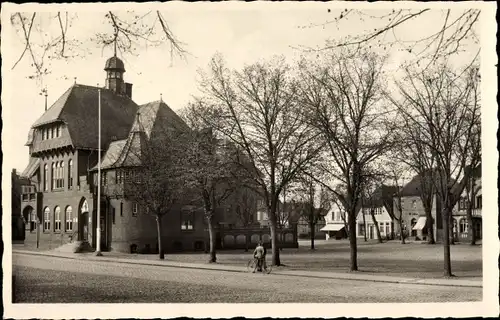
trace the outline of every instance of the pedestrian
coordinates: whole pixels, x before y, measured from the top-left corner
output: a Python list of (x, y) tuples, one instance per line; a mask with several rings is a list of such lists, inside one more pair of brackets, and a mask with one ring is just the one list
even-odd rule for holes
[(254, 274), (257, 269), (259, 270), (257, 271), (262, 271), (263, 263), (263, 259), (265, 264), (265, 257), (266, 249), (262, 246), (262, 242), (259, 241), (257, 246), (254, 251), (253, 255), (255, 260), (256, 260), (255, 267), (253, 271)]

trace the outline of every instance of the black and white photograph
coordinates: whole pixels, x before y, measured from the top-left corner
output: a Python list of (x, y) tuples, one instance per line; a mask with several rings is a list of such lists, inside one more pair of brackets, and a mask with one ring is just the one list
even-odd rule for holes
[(1, 21), (2, 88), (3, 292), (4, 318), (49, 318), (290, 317), (448, 317), (499, 316), (499, 271), (498, 200), (496, 3), (468, 1), (460, 2), (243, 1), (195, 2), (168, 2), (128, 3), (2, 4)]

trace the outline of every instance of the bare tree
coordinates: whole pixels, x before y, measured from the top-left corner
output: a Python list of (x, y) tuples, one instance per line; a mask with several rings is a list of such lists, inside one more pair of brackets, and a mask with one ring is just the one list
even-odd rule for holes
[(365, 219), (366, 212), (367, 210), (370, 215), (377, 235), (377, 239), (379, 243), (383, 242), (378, 222), (375, 216), (376, 210), (380, 208), (380, 199), (376, 199), (382, 195), (378, 193), (380, 185), (377, 181), (373, 179), (369, 179), (365, 178), (362, 188), (362, 211), (363, 219)]
[(25, 60), (34, 68), (34, 74), (28, 78), (40, 80), (50, 72), (51, 61), (64, 59), (65, 60), (86, 56), (92, 53), (92, 46), (103, 51), (105, 47), (111, 46), (123, 55), (137, 55), (137, 51), (142, 47), (153, 46), (170, 45), (170, 56), (172, 60), (175, 55), (183, 58), (188, 54), (183, 43), (176, 38), (163, 14), (158, 10), (141, 13), (129, 11), (125, 12), (117, 12), (113, 11), (103, 12), (95, 17), (96, 21), (102, 21), (110, 27), (106, 32), (99, 29), (99, 24), (94, 21), (89, 25), (96, 29), (87, 37), (80, 35), (74, 31), (73, 23), (79, 22), (79, 14), (65, 11), (51, 12), (17, 12), (11, 15), (11, 23), (24, 44), (24, 49), (12, 67), (13, 70), (21, 61)]
[(298, 208), (300, 215), (308, 224), (310, 229), (311, 250), (315, 250), (314, 242), (316, 225), (323, 220), (331, 206), (327, 191), (323, 188), (311, 178), (305, 175), (298, 179), (298, 184), (294, 191), (296, 195)]
[[(243, 186), (236, 189), (231, 196), (231, 199), (235, 206), (235, 211), (238, 218), (240, 222), (243, 227), (248, 227), (255, 223), (255, 216), (257, 208), (257, 195), (247, 187)], [(245, 247), (245, 251), (248, 251), (249, 240), (247, 236)]]
[(221, 118), (225, 118), (225, 123), (217, 129), (239, 147), (248, 159), (249, 167), (245, 166), (249, 178), (254, 181), (265, 204), (270, 220), (270, 226), (272, 250), (272, 265), (281, 265), (277, 238), (277, 212), (280, 196), (285, 188), (301, 170), (308, 166), (317, 153), (317, 134), (304, 122), (304, 115), (298, 103), (296, 80), (291, 79), (290, 69), (282, 59), (276, 58), (271, 61), (246, 66), (241, 72), (232, 72), (225, 67), (222, 57), (218, 55), (211, 60), (209, 74), (203, 75), (201, 86), (206, 98), (219, 108)]
[(444, 276), (452, 276), (450, 253), (450, 222), (453, 209), (465, 187), (466, 183), (472, 174), (472, 170), (465, 170), (469, 166), (474, 169), (480, 160), (481, 150), (475, 137), (480, 130), (480, 104), (478, 68), (474, 66), (468, 68), (457, 74), (446, 64), (439, 64), (432, 70), (426, 70), (420, 73), (408, 72), (408, 77), (398, 84), (402, 98), (398, 101), (394, 100), (400, 112), (404, 113), (418, 129), (420, 140), (430, 149), (435, 160), (437, 177), (434, 182), (439, 200), (442, 208), (444, 256)]
[(228, 198), (237, 186), (236, 180), (237, 176), (235, 169), (236, 160), (235, 155), (236, 148), (232, 148), (225, 140), (217, 137), (213, 132), (212, 128), (206, 126), (215, 121), (210, 119), (213, 115), (208, 108), (203, 105), (201, 101), (198, 101), (189, 105), (182, 114), (185, 121), (192, 130), (184, 136), (183, 150), (179, 152), (183, 157), (183, 164), (181, 168), (183, 181), (187, 187), (194, 191), (203, 204), (203, 208), (208, 225), (210, 244), (210, 255), (209, 262), (212, 263), (216, 262), (216, 238), (215, 234), (216, 214), (217, 208), (221, 206)]
[(147, 137), (139, 120), (137, 131), (131, 133), (135, 136), (127, 141), (131, 146), (127, 146), (129, 151), (127, 161), (130, 165), (121, 169), (119, 175), (124, 179), (123, 188), (123, 193), (125, 197), (130, 198), (137, 202), (146, 212), (155, 216), (157, 224), (159, 259), (164, 259), (164, 251), (162, 241), (163, 234), (162, 225), (162, 218), (171, 212), (175, 205), (180, 204), (183, 200), (183, 187), (179, 167), (179, 159), (177, 156), (179, 136), (180, 133), (175, 131), (162, 131), (160, 135)]
[(477, 237), (475, 227), (474, 229), (473, 210), (476, 205), (476, 197), (480, 190), (481, 190), (482, 186), (481, 184), (477, 184), (478, 173), (481, 169), (479, 164), (479, 166), (475, 168), (468, 167), (467, 170), (474, 170), (474, 173), (469, 176), (465, 187), (466, 213), (468, 221), (469, 226), (468, 227), (468, 231), (470, 235), (470, 244), (475, 246)]
[(364, 174), (368, 171), (372, 163), (387, 151), (391, 145), (391, 133), (385, 123), (384, 118), (387, 112), (381, 103), (383, 91), (381, 73), (382, 61), (372, 54), (367, 53), (359, 54), (347, 54), (342, 56), (332, 55), (328, 57), (327, 61), (314, 68), (308, 68), (307, 63), (302, 64), (302, 72), (303, 84), (301, 94), (305, 108), (310, 112), (311, 121), (324, 140), (329, 152), (331, 163), (323, 168), (330, 175), (330, 179), (335, 179), (341, 182), (345, 187), (346, 191), (345, 195), (337, 194), (344, 204), (348, 215), (350, 248), (351, 247), (350, 267), (352, 271), (358, 270), (356, 235), (354, 231), (356, 227), (356, 216), (360, 201)]
[[(428, 236), (428, 244), (435, 244), (434, 233), (434, 219), (432, 216), (432, 211), (436, 190), (435, 183), (438, 178), (436, 170), (436, 160), (433, 151), (428, 144), (423, 135), (421, 127), (413, 122), (412, 118), (405, 112), (400, 112), (399, 116), (396, 121), (401, 123), (398, 132), (399, 141), (395, 145), (395, 158), (406, 165), (417, 174), (419, 187), (417, 191), (422, 202), (426, 218), (426, 228)], [(393, 176), (397, 172), (392, 172)]]
[[(427, 69), (440, 59), (459, 54), (465, 51), (470, 51), (471, 45), (477, 45), (473, 49), (477, 58), (480, 50), (479, 46), (478, 23), (480, 19), (481, 10), (475, 9), (456, 10), (448, 9), (436, 10), (426, 8), (422, 9), (395, 9), (371, 11), (351, 9), (337, 10), (328, 10), (333, 18), (327, 21), (309, 25), (303, 27), (312, 28), (333, 26), (342, 29), (347, 21), (357, 21), (363, 24), (370, 24), (374, 27), (360, 33), (327, 41), (326, 45), (315, 48), (301, 47), (302, 50), (313, 51), (320, 51), (338, 48), (349, 48), (356, 51), (366, 48), (372, 50), (377, 48), (386, 51), (393, 49), (406, 52), (412, 58), (407, 65), (414, 63), (418, 66)], [(422, 36), (416, 37), (408, 32), (411, 25), (428, 24), (428, 21), (433, 21), (435, 28)]]
[(403, 166), (401, 161), (392, 161), (395, 159), (393, 157), (391, 161), (386, 161), (386, 169), (387, 181), (395, 187), (395, 191), (391, 198), (384, 199), (384, 205), (390, 216), (398, 223), (400, 232), (400, 238), (401, 244), (405, 244), (405, 239), (404, 224), (402, 202), (402, 191), (404, 186), (404, 182), (408, 169)]

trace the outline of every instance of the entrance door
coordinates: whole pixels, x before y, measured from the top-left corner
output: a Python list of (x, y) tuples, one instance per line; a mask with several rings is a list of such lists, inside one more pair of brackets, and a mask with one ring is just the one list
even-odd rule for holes
[(369, 239), (374, 239), (374, 225), (370, 224), (369, 227)]
[(83, 212), (82, 215), (80, 222), (81, 220), (81, 225), (82, 227), (80, 231), (81, 235), (81, 240), (84, 241), (88, 241), (89, 239), (89, 213), (87, 212)]
[(474, 224), (476, 239), (482, 239), (482, 230), (481, 225), (482, 227), (482, 221), (479, 219), (474, 219)]

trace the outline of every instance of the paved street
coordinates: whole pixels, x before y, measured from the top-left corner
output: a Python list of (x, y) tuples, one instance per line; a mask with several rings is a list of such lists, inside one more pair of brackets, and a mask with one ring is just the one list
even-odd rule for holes
[(187, 269), (157, 266), (150, 266), (112, 262), (99, 262), (20, 254), (13, 254), (13, 273), (16, 277), (14, 302), (27, 303), (41, 303), (130, 302), (227, 302), (231, 303), (244, 302), (324, 302), (332, 303), (359, 302), (423, 302), (476, 301), (481, 300), (482, 289), (478, 288), (383, 283), (360, 281), (310, 278), (272, 274), (268, 275), (210, 270)]

